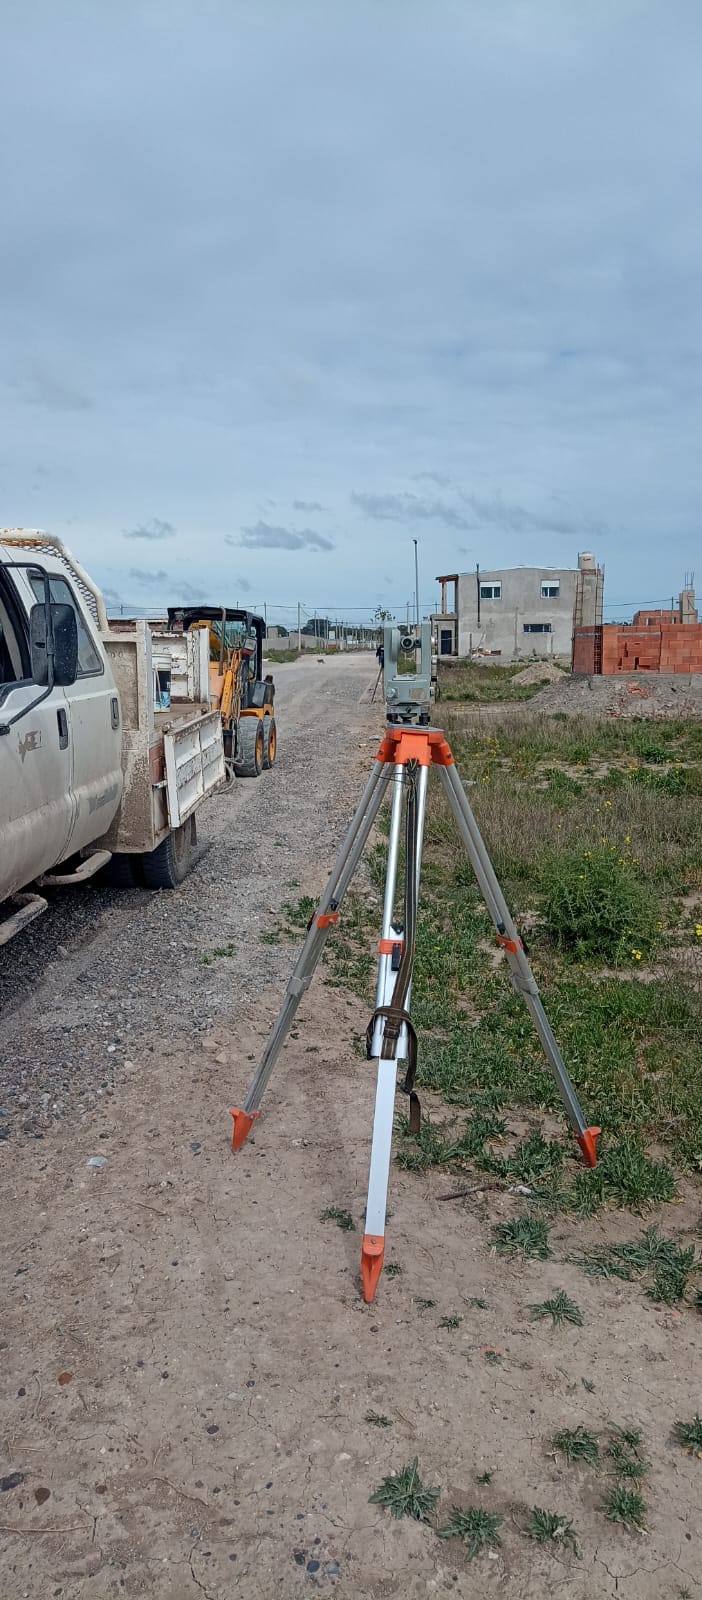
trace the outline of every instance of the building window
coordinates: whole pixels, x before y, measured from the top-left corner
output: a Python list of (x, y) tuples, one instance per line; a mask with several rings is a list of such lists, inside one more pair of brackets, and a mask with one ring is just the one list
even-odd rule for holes
[(495, 583), (480, 583), (480, 600), (501, 600), (501, 582)]
[(551, 633), (552, 627), (551, 622), (537, 622), (535, 623), (525, 623), (523, 626), (524, 633), (535, 633), (540, 634)]
[(548, 580), (541, 582), (541, 598), (546, 599), (555, 599), (559, 598), (560, 592), (560, 580)]

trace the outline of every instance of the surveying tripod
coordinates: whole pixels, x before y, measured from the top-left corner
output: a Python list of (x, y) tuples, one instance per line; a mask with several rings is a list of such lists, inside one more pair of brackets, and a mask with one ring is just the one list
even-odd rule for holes
[[(386, 627), (384, 671), (388, 723), (367, 782), (328, 879), (286, 989), (285, 996), (242, 1108), (232, 1108), (232, 1149), (242, 1146), (258, 1114), (262, 1098), (302, 998), (309, 986), (389, 786), (391, 803), (381, 935), (379, 941), (375, 1008), (367, 1029), (367, 1058), (378, 1062), (365, 1223), (361, 1251), (361, 1283), (365, 1302), (372, 1302), (383, 1265), (386, 1209), (396, 1088), (408, 1095), (410, 1130), (419, 1132), (420, 1107), (414, 1088), (418, 1041), (409, 1015), (429, 766), (437, 769), (459, 834), (510, 969), (512, 985), (523, 998), (553, 1074), (560, 1097), (587, 1166), (595, 1166), (598, 1129), (587, 1125), (545, 1012), (520, 937), (506, 903), (443, 732), (429, 725), (430, 670), (410, 674), (397, 672), (398, 654), (419, 648), (420, 642)], [(404, 808), (404, 858), (403, 916), (396, 918), (395, 906)], [(421, 650), (423, 662), (431, 650), (429, 624), (422, 624)], [(406, 1062), (404, 1080), (397, 1085), (398, 1061)]]

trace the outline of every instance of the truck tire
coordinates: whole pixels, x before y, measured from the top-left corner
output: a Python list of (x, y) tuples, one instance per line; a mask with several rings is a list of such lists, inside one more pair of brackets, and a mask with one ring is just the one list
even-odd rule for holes
[(239, 721), (237, 753), (233, 764), (236, 775), (240, 777), (258, 777), (262, 770), (265, 744), (263, 722), (259, 717), (247, 716)]
[(274, 717), (266, 717), (263, 722), (264, 732), (263, 770), (269, 770), (274, 766), (277, 753), (277, 729)]
[(193, 820), (191, 819), (168, 835), (154, 851), (144, 854), (142, 858), (144, 881), (148, 889), (173, 889), (183, 882), (190, 869), (193, 839)]
[(143, 884), (144, 880), (141, 868), (141, 858), (136, 854), (118, 853), (113, 853), (110, 861), (103, 871), (103, 880), (108, 886), (118, 889), (126, 889), (135, 887)]

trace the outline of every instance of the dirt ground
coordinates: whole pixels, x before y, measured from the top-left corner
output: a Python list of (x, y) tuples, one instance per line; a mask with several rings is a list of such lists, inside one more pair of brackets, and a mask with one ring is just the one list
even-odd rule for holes
[[(382, 1279), (374, 1306), (359, 1298), (358, 1266), (373, 1100), (373, 1071), (350, 1046), (368, 1020), (359, 1002), (316, 978), (269, 1090), (261, 1121), (240, 1154), (230, 1153), (228, 1106), (243, 1097), (295, 953), (260, 941), (287, 899), (319, 890), (369, 763), (382, 713), (368, 703), (374, 663), (353, 657), (277, 668), (281, 763), (270, 775), (218, 798), (201, 824), (204, 854), (189, 882), (173, 896), (114, 895), (94, 888), (80, 907), (56, 904), (19, 958), (19, 941), (4, 952), (2, 1044), (9, 1067), (2, 1099), (8, 1136), (0, 1143), (3, 1293), (0, 1447), (0, 1594), (3, 1600), (99, 1600), (112, 1596), (216, 1600), (236, 1592), (258, 1600), (334, 1591), (342, 1598), (444, 1594), (649, 1599), (699, 1594), (701, 1464), (674, 1445), (670, 1427), (700, 1405), (699, 1319), (656, 1306), (638, 1285), (587, 1279), (567, 1258), (586, 1246), (635, 1234), (638, 1222), (625, 1215), (551, 1226), (552, 1260), (513, 1265), (490, 1252), (490, 1223), (519, 1211), (521, 1199), (482, 1188), (455, 1202), (440, 1198), (460, 1185), (445, 1174), (391, 1173), (387, 1257), (401, 1272)], [(549, 1442), (562, 1427), (606, 1429), (612, 1422), (644, 1429), (646, 1534), (609, 1524), (600, 1510), (606, 1479), (555, 1458)], [(440, 1486), (439, 1524), (458, 1506), (479, 1505), (503, 1515), (501, 1549), (467, 1564), (459, 1544), (367, 1502), (382, 1478), (416, 1457), (424, 1483)], [(522, 1530), (534, 1504), (572, 1519), (582, 1555), (529, 1542)], [(529, 1304), (562, 1287), (580, 1304), (584, 1326), (555, 1328), (530, 1321)], [(699, 1222), (699, 1194), (655, 1218), (676, 1233)], [(352, 1211), (355, 1232), (320, 1222), (320, 1212), (332, 1204)], [(365, 1421), (370, 1410), (391, 1419), (384, 1430)]]

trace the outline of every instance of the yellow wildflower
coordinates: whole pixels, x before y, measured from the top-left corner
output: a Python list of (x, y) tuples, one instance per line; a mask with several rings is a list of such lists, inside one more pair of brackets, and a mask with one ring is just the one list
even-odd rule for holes
[(634, 959), (638, 961), (642, 960), (642, 951), (632, 948), (630, 952)]
[(702, 938), (702, 923), (697, 923), (695, 927), (695, 934), (697, 938)]

